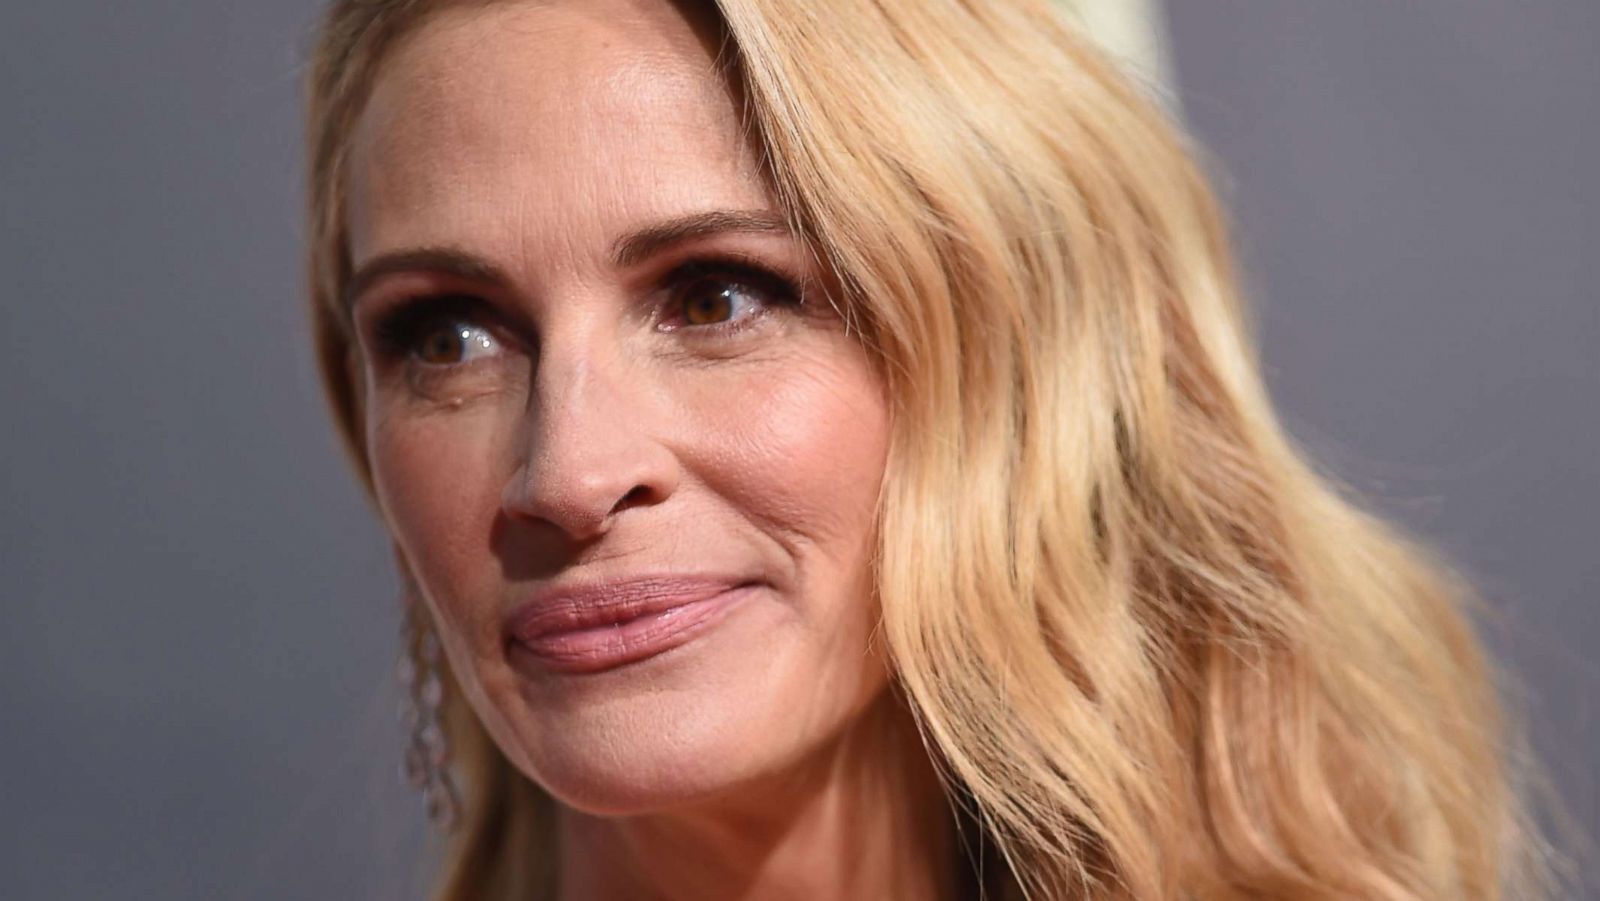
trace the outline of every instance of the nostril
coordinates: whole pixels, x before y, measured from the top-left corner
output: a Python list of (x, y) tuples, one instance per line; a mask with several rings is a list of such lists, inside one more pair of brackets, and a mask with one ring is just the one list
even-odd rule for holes
[(652, 492), (646, 485), (637, 485), (616, 502), (610, 512), (614, 514), (630, 507), (648, 503)]

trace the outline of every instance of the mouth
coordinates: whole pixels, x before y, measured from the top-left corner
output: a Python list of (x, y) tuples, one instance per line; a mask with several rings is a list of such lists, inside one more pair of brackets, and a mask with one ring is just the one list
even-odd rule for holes
[(507, 623), (509, 653), (528, 659), (546, 671), (570, 674), (598, 673), (655, 657), (689, 642), (714, 628), (740, 600), (759, 588), (760, 582), (717, 577), (669, 576), (616, 581), (542, 591), (514, 612)]

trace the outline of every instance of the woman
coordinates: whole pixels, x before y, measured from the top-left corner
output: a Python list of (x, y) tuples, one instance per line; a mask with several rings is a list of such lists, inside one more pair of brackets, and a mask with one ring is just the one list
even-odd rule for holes
[(1507, 771), (1507, 738), (1459, 589), (1418, 550), (1338, 497), (1302, 460), (1275, 422), (1259, 378), (1214, 201), (1171, 127), (1038, 0), (774, 0), (425, 3), (418, 0), (339, 0), (328, 15), (311, 81), (313, 307), (322, 365), (339, 423), (392, 535), (411, 610), (419, 717), (412, 766), (442, 814), (463, 791), (441, 897), (450, 898), (1171, 898), (1490, 898), (1523, 890), (1526, 835)]

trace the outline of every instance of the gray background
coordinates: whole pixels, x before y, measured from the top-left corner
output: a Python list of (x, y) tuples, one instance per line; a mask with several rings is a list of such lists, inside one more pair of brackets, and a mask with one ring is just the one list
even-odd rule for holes
[[(0, 585), (0, 893), (9, 898), (414, 898), (425, 845), (420, 812), (395, 775), (400, 735), (390, 674), (398, 628), (385, 543), (337, 452), (314, 381), (302, 316), (298, 83), (314, 4), (308, 3), (7, 3), (0, 12), (0, 359)], [(1172, 5), (1171, 36), (1187, 119), (1213, 155), (1261, 317), (1268, 380), (1293, 432), (1333, 474), (1442, 548), (1475, 577), (1496, 607), (1488, 636), (1515, 679), (1536, 747), (1581, 832), (1596, 832), (1599, 671), (1587, 648), (1600, 637), (1594, 606), (1600, 558), (1600, 214), (1600, 5), (1590, 0), (1279, 3), (1215, 0)]]

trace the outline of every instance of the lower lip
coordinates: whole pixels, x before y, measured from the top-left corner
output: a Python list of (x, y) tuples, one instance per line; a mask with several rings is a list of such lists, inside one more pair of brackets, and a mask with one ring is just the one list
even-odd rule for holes
[(626, 622), (545, 635), (528, 642), (512, 640), (512, 653), (532, 659), (546, 670), (561, 673), (597, 673), (652, 658), (685, 644), (715, 627), (737, 602), (756, 589), (756, 585), (741, 585), (712, 597), (641, 616)]

